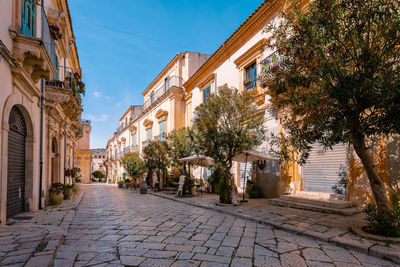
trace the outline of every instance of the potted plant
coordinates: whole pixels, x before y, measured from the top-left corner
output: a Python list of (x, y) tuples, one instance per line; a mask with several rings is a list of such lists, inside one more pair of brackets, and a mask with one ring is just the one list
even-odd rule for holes
[(142, 182), (140, 186), (140, 194), (147, 194), (148, 187), (146, 182)]
[(56, 24), (52, 25), (49, 25), (49, 27), (50, 33), (55, 40), (57, 40), (61, 39), (62, 35), (60, 32), (60, 27)]
[(123, 185), (124, 183), (121, 179), (118, 183), (118, 188), (123, 188)]
[(49, 194), (51, 201), (54, 205), (60, 205), (62, 202), (64, 198), (63, 192), (64, 190), (64, 185), (61, 183), (54, 183), (51, 186), (50, 190), (49, 188)]
[(74, 183), (71, 185), (72, 189), (72, 190), (74, 194), (78, 194), (80, 191), (80, 190), (79, 186)]
[(64, 184), (64, 191), (63, 189), (64, 199), (68, 200), (71, 199), (71, 198), (73, 194), (73, 190), (72, 185), (70, 185), (66, 184), (65, 186)]

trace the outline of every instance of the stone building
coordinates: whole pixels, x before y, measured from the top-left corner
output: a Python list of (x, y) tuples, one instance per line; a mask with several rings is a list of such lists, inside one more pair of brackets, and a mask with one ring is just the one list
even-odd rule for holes
[(107, 178), (116, 181), (123, 179), (126, 175), (125, 171), (120, 163), (120, 159), (128, 152), (137, 152), (141, 153), (144, 147), (152, 140), (164, 140), (168, 133), (175, 129), (185, 127), (185, 114), (184, 91), (183, 85), (209, 57), (209, 55), (193, 52), (186, 51), (178, 54), (168, 63), (143, 92), (144, 105), (140, 107), (140, 112), (135, 112), (131, 106), (120, 119), (120, 126), (114, 134), (109, 140), (106, 147), (107, 169)]
[(0, 178), (0, 216), (1, 224), (5, 224), (7, 218), (24, 211), (33, 211), (45, 206), (50, 185), (55, 182), (67, 183), (71, 182), (71, 177), (67, 176), (67, 170), (73, 167), (73, 154), (75, 144), (79, 138), (78, 132), (80, 125), (78, 118), (81, 112), (81, 95), (84, 91), (84, 85), (81, 80), (81, 69), (67, 0), (54, 1), (34, 0), (8, 0), (1, 2), (0, 15), (0, 115), (2, 122), (0, 136)]
[(81, 127), (79, 133), (81, 137), (77, 142), (75, 148), (75, 153), (74, 158), (75, 160), (74, 167), (79, 168), (81, 177), (80, 179), (82, 183), (90, 183), (91, 171), (91, 156), (92, 152), (90, 149), (90, 142), (91, 124), (91, 120), (81, 120)]
[(93, 150), (92, 148), (91, 159), (91, 173), (95, 172), (96, 171), (101, 171), (105, 176), (106, 171), (105, 166), (105, 149), (99, 149)]

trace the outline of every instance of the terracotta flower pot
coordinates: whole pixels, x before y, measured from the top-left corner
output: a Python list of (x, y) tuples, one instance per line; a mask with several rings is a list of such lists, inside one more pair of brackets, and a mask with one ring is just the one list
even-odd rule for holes
[(65, 188), (64, 191), (64, 199), (68, 200), (71, 199), (72, 195), (73, 195), (73, 191), (72, 188)]
[(55, 205), (60, 205), (62, 202), (64, 198), (64, 197), (63, 193), (59, 192), (61, 193), (54, 192), (50, 192), (50, 196), (51, 202)]

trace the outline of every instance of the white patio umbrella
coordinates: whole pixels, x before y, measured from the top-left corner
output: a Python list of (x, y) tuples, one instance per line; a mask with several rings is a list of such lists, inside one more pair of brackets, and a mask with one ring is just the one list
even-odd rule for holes
[(178, 159), (178, 161), (184, 161), (189, 162), (195, 165), (203, 167), (209, 167), (214, 165), (214, 160), (211, 158), (206, 156), (200, 155), (195, 155), (193, 156), (186, 157), (184, 158)]
[(272, 157), (271, 156), (264, 153), (263, 152), (252, 149), (251, 150), (245, 151), (241, 153), (236, 154), (233, 159), (235, 161), (245, 163), (244, 180), (243, 198), (240, 202), (247, 202), (247, 200), (245, 200), (246, 178), (246, 174), (247, 162), (250, 162), (260, 160), (279, 160), (278, 158)]

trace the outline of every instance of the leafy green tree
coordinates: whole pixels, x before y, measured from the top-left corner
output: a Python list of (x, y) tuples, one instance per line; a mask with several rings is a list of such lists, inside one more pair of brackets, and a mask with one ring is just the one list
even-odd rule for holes
[(93, 177), (96, 178), (104, 178), (105, 177), (104, 173), (98, 170), (93, 172), (92, 173)]
[(150, 176), (155, 170), (159, 182), (163, 184), (163, 174), (166, 169), (170, 163), (167, 150), (167, 146), (165, 142), (157, 140), (158, 141), (151, 141), (149, 145), (146, 146), (143, 150), (143, 157), (145, 166)]
[(207, 97), (207, 101), (196, 107), (192, 136), (193, 142), (196, 151), (211, 157), (223, 168), (223, 176), (220, 181), (219, 188), (220, 201), (226, 203), (231, 203), (231, 194), (234, 184), (231, 172), (233, 157), (237, 154), (253, 148), (261, 144), (265, 137), (265, 133), (263, 125), (263, 116), (264, 112), (259, 110), (255, 103), (255, 93), (247, 91), (239, 92), (237, 89), (226, 86), (218, 87), (218, 94)]
[(295, 6), (292, 11), (284, 15), (284, 19), (279, 24), (270, 26), (265, 30), (273, 32), (271, 40), (267, 45), (285, 58), (283, 67), (276, 71), (276, 79), (269, 88), (268, 92), (271, 96), (273, 101), (287, 116), (282, 116), (284, 132), (280, 137), (283, 158), (289, 158), (293, 151), (300, 155), (299, 161), (305, 163), (313, 142), (318, 142), (329, 148), (338, 143), (346, 143), (353, 146), (365, 169), (379, 212), (386, 215), (391, 211), (384, 184), (378, 173), (371, 152), (376, 138), (380, 136), (400, 133), (400, 55), (399, 51), (400, 37), (400, 2), (391, 0), (315, 0), (310, 3), (306, 12)]
[(178, 129), (175, 129), (169, 133), (166, 139), (166, 142), (168, 150), (168, 154), (172, 164), (175, 166), (179, 167), (179, 169), (185, 173), (186, 173), (186, 166), (185, 162), (179, 161), (180, 158), (182, 158), (190, 156), (190, 147), (188, 143), (188, 138), (189, 130), (186, 128), (182, 128)]
[(132, 154), (124, 156), (121, 161), (123, 166), (127, 172), (130, 177), (136, 180), (142, 175), (144, 174), (145, 170), (145, 166), (144, 162), (140, 157), (138, 153), (132, 153)]

